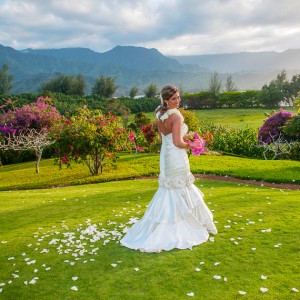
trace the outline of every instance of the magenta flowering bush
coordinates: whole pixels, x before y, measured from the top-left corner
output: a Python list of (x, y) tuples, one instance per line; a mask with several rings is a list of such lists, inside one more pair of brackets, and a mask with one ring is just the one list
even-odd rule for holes
[[(52, 99), (49, 98), (39, 97), (36, 102), (29, 105), (26, 105), (9, 110), (0, 116), (0, 149), (5, 150), (12, 150), (16, 151), (23, 150), (34, 150), (36, 158), (36, 172), (39, 173), (39, 163), (41, 159), (44, 148), (54, 143), (50, 136), (50, 131), (54, 124), (58, 124), (61, 119), (61, 115), (57, 112), (56, 108), (50, 105)], [(5, 105), (1, 107), (4, 109)]]
[[(258, 141), (260, 142), (269, 144), (275, 140), (281, 135), (283, 134), (283, 129), (286, 123), (293, 117), (293, 113), (291, 112), (286, 111), (283, 109), (279, 109), (281, 110), (271, 116), (267, 119), (266, 119), (264, 123), (259, 130), (258, 135)], [(287, 135), (285, 138), (288, 138)], [(281, 137), (284, 138), (282, 135)]]
[(29, 105), (25, 105), (19, 108), (18, 107), (5, 113), (0, 116), (0, 132), (2, 136), (9, 136), (23, 134), (33, 129), (38, 132), (48, 130), (61, 118), (61, 116), (54, 106), (49, 105), (53, 99), (46, 97), (39, 97), (36, 102)]
[(198, 133), (190, 131), (184, 137), (185, 142), (189, 144), (192, 148), (193, 147), (191, 150), (191, 154), (194, 156), (199, 156), (206, 151), (205, 145), (206, 143), (205, 139), (202, 138)]

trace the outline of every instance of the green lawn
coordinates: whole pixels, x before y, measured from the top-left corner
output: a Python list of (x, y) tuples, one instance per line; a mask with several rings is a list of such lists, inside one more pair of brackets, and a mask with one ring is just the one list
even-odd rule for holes
[[(260, 128), (266, 118), (265, 112), (271, 115), (273, 114), (273, 110), (260, 108), (250, 108), (244, 109), (240, 108), (238, 109), (217, 109), (197, 110), (196, 114), (200, 119), (204, 121), (211, 122), (217, 125), (227, 125), (231, 127), (238, 128), (243, 128), (247, 126), (254, 128)], [(292, 107), (286, 107), (285, 110), (291, 111), (295, 113), (297, 109)]]
[[(71, 168), (64, 168), (61, 170), (54, 164), (52, 159), (46, 159), (41, 161), (39, 174), (35, 174), (35, 163), (31, 162), (4, 166), (0, 168), (0, 191), (9, 190), (22, 189), (43, 188), (57, 186), (75, 185), (104, 182), (145, 176), (157, 175), (159, 172), (159, 154), (139, 154), (135, 156), (132, 154), (122, 154), (115, 169), (104, 168), (103, 174), (96, 176), (91, 176), (85, 165), (75, 165)], [(199, 157), (190, 156), (191, 171), (195, 174), (213, 174), (225, 176), (231, 176), (245, 179), (260, 180), (264, 180), (273, 183), (295, 183), (300, 184), (300, 161), (287, 161), (279, 160), (273, 161), (252, 159), (228, 156), (203, 155)]]
[[(224, 182), (197, 180), (196, 184), (205, 194), (205, 201), (213, 212), (219, 233), (206, 243), (189, 250), (175, 250), (158, 254), (148, 254), (130, 250), (119, 245), (118, 241), (123, 234), (122, 231), (131, 217), (141, 217), (157, 188), (157, 179), (142, 179), (38, 190), (6, 191), (0, 192), (1, 201), (0, 214), (0, 281), (0, 299), (188, 299), (187, 293), (194, 293), (194, 299), (299, 299), (299, 294), (292, 291), (293, 287), (299, 289), (299, 238), (300, 232), (299, 191), (291, 191)], [(87, 229), (94, 225), (94, 231), (89, 234)], [(268, 292), (262, 293), (259, 288), (267, 288)], [(247, 293), (243, 296), (239, 294), (240, 290)]]
[[(211, 122), (217, 125), (227, 125), (231, 127), (238, 128), (244, 128), (248, 126), (252, 128), (259, 128), (267, 117), (266, 117), (265, 113), (272, 115), (273, 111), (272, 109), (256, 108), (230, 108), (226, 109), (206, 109), (196, 110), (195, 112), (199, 119), (206, 122)], [(283, 109), (296, 113), (297, 109), (296, 107), (286, 107)], [(145, 114), (153, 121), (154, 119), (154, 115), (152, 112)], [(133, 114), (131, 120), (133, 120), (134, 116)]]

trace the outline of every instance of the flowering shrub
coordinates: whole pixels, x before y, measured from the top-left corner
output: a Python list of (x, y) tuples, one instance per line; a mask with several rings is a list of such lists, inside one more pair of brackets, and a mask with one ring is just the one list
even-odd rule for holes
[(259, 130), (258, 135), (258, 141), (261, 142), (266, 143), (270, 143), (275, 139), (282, 133), (283, 127), (287, 122), (288, 120), (292, 118), (293, 114), (290, 112), (280, 109), (280, 111), (274, 114), (267, 119), (266, 119), (264, 123)]
[[(41, 159), (43, 150), (46, 147), (54, 143), (50, 136), (50, 130), (54, 124), (60, 124), (61, 116), (57, 111), (55, 107), (50, 105), (52, 99), (49, 98), (39, 97), (36, 102), (29, 105), (25, 105), (19, 108), (10, 109), (0, 116), (0, 135), (2, 139), (0, 139), (0, 149), (7, 150), (34, 150), (36, 158), (36, 172), (39, 173), (39, 163)], [(1, 108), (5, 109), (5, 105)]]
[(142, 125), (140, 128), (141, 132), (142, 131), (147, 142), (150, 144), (154, 141), (155, 137), (157, 134), (157, 132), (155, 132), (153, 124), (152, 123), (147, 125)]
[(205, 142), (206, 142), (198, 133), (190, 131), (184, 136), (184, 140), (191, 146), (194, 148), (192, 149), (191, 150), (191, 154), (194, 156), (198, 156), (206, 151), (205, 146)]
[(52, 98), (45, 97), (40, 96), (36, 102), (29, 105), (25, 105), (19, 108), (16, 108), (7, 112), (0, 116), (0, 132), (2, 136), (18, 135), (26, 132), (33, 129), (38, 131), (42, 131), (49, 130), (61, 117), (55, 107), (50, 105)]
[(110, 114), (103, 115), (99, 110), (90, 111), (85, 107), (80, 109), (79, 110), (79, 114), (70, 118), (56, 128), (52, 133), (56, 140), (56, 149), (55, 153), (56, 157), (55, 161), (59, 164), (60, 168), (64, 164), (70, 165), (73, 162), (83, 162), (88, 166), (89, 170), (92, 175), (98, 175), (99, 171), (102, 173), (105, 159), (109, 159), (113, 163), (116, 159), (116, 152), (122, 150), (131, 150), (133, 143), (136, 150), (135, 137), (134, 133), (128, 134), (126, 130), (122, 127), (120, 118), (119, 118)]

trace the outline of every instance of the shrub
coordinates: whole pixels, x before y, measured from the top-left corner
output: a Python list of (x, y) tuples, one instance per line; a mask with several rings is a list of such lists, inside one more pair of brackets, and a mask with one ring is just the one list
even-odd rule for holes
[(291, 137), (294, 140), (300, 140), (300, 115), (295, 115), (292, 117), (287, 121), (285, 126), (283, 126), (283, 133), (287, 136)]
[[(267, 119), (266, 119), (264, 123), (259, 130), (258, 135), (258, 141), (261, 142), (266, 143), (270, 143), (275, 140), (280, 136), (282, 135), (283, 128), (287, 121), (292, 118), (293, 114), (293, 113), (283, 110), (285, 109), (279, 109), (281, 110), (271, 116)], [(288, 138), (287, 135), (286, 138)]]

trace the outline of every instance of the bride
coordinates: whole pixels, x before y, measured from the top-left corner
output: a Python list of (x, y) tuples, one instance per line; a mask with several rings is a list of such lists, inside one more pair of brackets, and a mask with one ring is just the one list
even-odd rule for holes
[(168, 251), (175, 248), (182, 249), (189, 249), (208, 240), (209, 233), (216, 234), (217, 230), (213, 222), (213, 216), (203, 200), (203, 194), (194, 184), (194, 177), (191, 173), (186, 149), (191, 149), (189, 145), (183, 140), (183, 136), (189, 131), (178, 108), (181, 100), (178, 89), (174, 86), (165, 86), (161, 91), (162, 104), (156, 110), (156, 115), (159, 121), (158, 128), (162, 143), (160, 155), (160, 164), (159, 187), (152, 199), (143, 217), (129, 229), (125, 236), (121, 239), (121, 244), (129, 248), (146, 252), (153, 252)]

